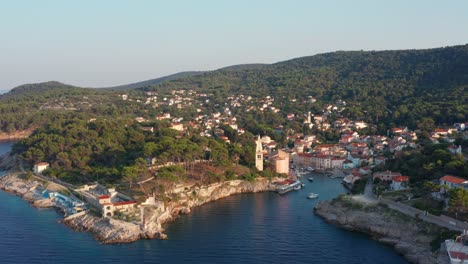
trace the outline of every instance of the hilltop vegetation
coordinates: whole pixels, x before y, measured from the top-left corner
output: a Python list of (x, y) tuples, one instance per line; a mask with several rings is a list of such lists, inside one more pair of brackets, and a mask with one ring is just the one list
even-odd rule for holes
[[(223, 107), (227, 97), (236, 94), (261, 98), (270, 95), (276, 98), (275, 106), (282, 110), (281, 114), (290, 113), (319, 112), (323, 104), (341, 99), (346, 101), (347, 108), (343, 115), (354, 119), (361, 120), (380, 125), (379, 132), (398, 125), (429, 130), (435, 125), (450, 125), (456, 122), (465, 122), (468, 116), (467, 90), (468, 86), (468, 45), (424, 50), (378, 51), (341, 51), (300, 58), (269, 65), (241, 65), (203, 73), (173, 76), (160, 83), (144, 82), (132, 87), (145, 86), (134, 90), (127, 90), (126, 93), (144, 96), (144, 92), (153, 91), (163, 94), (171, 90), (192, 89), (199, 93), (211, 94), (210, 103), (203, 103), (203, 111), (208, 112), (219, 111)], [(154, 116), (163, 112), (177, 113), (181, 115), (192, 116), (194, 109), (179, 109), (168, 107), (158, 109), (143, 104), (121, 100), (121, 91), (79, 88), (55, 82), (38, 84), (23, 85), (0, 97), (0, 131), (9, 133), (19, 130), (31, 129), (44, 125), (49, 120), (70, 112), (80, 113), (88, 117), (117, 117)], [(271, 119), (279, 119), (275, 115), (265, 114), (253, 117), (272, 124)], [(305, 102), (308, 96), (316, 98), (316, 102)]]
[[(21, 155), (22, 159), (31, 165), (41, 161), (47, 161), (51, 163), (51, 168), (47, 171), (47, 175), (71, 182), (86, 182), (98, 180), (102, 182), (111, 183), (125, 181), (132, 183), (138, 179), (143, 179), (149, 175), (147, 163), (164, 164), (168, 162), (183, 164), (183, 169), (177, 168), (167, 171), (160, 172), (159, 177), (176, 181), (182, 180), (189, 174), (195, 160), (207, 160), (213, 166), (221, 166), (230, 167), (234, 162), (250, 166), (254, 163), (253, 150), (250, 142), (253, 136), (250, 132), (238, 137), (236, 144), (228, 145), (224, 141), (202, 137), (198, 135), (188, 135), (180, 136), (179, 132), (169, 128), (169, 123), (163, 121), (151, 123), (156, 132), (145, 131), (140, 123), (130, 119), (120, 118), (111, 120), (101, 119), (86, 122), (81, 116), (70, 116), (66, 118), (53, 120), (46, 126), (36, 129), (30, 137), (14, 145), (13, 152)], [(218, 180), (224, 175), (212, 175)]]
[(300, 58), (252, 69), (232, 70), (220, 70), (164, 83), (144, 88), (143, 90), (161, 91), (167, 89), (190, 89), (212, 93), (221, 100), (232, 93), (257, 96), (273, 95), (277, 98), (283, 98), (282, 107), (293, 110), (297, 109), (292, 100), (312, 96), (325, 102), (343, 99), (351, 106), (346, 114), (351, 117), (375, 123), (403, 125), (414, 127), (437, 124), (451, 124), (457, 121), (465, 121), (468, 113), (468, 106), (466, 89), (468, 88), (468, 45), (453, 47), (423, 50), (381, 51), (368, 51), (336, 52)]
[(39, 127), (53, 120), (79, 116), (85, 119), (98, 116), (120, 116), (138, 111), (130, 102), (124, 102), (118, 95), (118, 93), (96, 89), (81, 88), (56, 82), (45, 82), (47, 83), (29, 84), (20, 86), (13, 89), (8, 93), (0, 96), (0, 131), (10, 133), (17, 131), (32, 129)]

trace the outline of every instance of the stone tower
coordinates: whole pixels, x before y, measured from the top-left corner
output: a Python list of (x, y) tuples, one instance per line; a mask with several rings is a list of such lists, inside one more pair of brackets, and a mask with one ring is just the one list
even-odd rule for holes
[(263, 171), (263, 150), (261, 140), (259, 135), (258, 138), (256, 141), (256, 151), (255, 158), (256, 156), (255, 163), (256, 167), (259, 171)]

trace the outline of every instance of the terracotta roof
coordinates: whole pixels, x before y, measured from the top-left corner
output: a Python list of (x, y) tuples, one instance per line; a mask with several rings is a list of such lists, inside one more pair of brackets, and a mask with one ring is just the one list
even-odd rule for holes
[(453, 258), (459, 259), (463, 261), (464, 260), (468, 260), (468, 254), (466, 253), (461, 252), (457, 251), (450, 251), (450, 256)]
[(316, 148), (330, 148), (336, 146), (336, 144), (320, 144), (322, 145), (317, 145)]
[(457, 184), (461, 184), (468, 180), (466, 180), (462, 178), (457, 177), (449, 175), (446, 175), (441, 178), (441, 180), (442, 180), (453, 183)]
[(314, 157), (322, 159), (326, 159), (331, 158), (329, 156), (325, 155), (317, 155)]
[(108, 195), (102, 195), (97, 197), (99, 198), (97, 199), (107, 199), (111, 197)]
[(36, 163), (35, 166), (47, 166), (50, 164), (46, 162), (38, 162), (40, 163)]
[(122, 201), (124, 202), (119, 202), (113, 203), (114, 206), (118, 206), (131, 204), (135, 204), (138, 202), (134, 201)]
[(301, 157), (309, 157), (309, 158), (313, 156), (312, 154), (306, 153), (298, 153), (297, 155)]
[(409, 177), (407, 176), (396, 176), (391, 179), (395, 182), (401, 182), (408, 181), (409, 179)]

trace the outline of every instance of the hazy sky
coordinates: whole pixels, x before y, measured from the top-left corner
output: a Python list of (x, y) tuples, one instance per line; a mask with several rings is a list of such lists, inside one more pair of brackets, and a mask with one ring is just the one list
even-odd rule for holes
[(437, 1), (421, 0), (367, 0), (320, 1), (308, 0), (194, 0), (188, 1), (169, 0), (163, 1), (125, 0), (0, 0), (0, 90), (6, 90), (21, 84), (55, 80), (74, 85), (89, 87), (100, 87), (130, 83), (158, 77), (181, 71), (194, 70), (210, 70), (230, 65), (248, 63), (270, 63), (298, 57), (339, 50), (420, 49), (464, 44), (468, 44), (468, 0)]

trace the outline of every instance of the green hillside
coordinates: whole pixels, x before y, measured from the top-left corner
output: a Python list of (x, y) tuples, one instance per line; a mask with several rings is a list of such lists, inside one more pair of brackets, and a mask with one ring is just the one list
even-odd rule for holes
[[(381, 130), (398, 125), (404, 125), (414, 128), (426, 128), (438, 125), (450, 125), (456, 122), (465, 122), (468, 118), (468, 45), (422, 50), (378, 51), (341, 51), (294, 59), (274, 64), (257, 64), (232, 66), (213, 71), (179, 76), (175, 79), (170, 78), (161, 83), (144, 82), (127, 88), (136, 87), (141, 88), (125, 91), (135, 98), (145, 100), (145, 91), (156, 91), (165, 95), (171, 90), (191, 89), (213, 95), (209, 103), (203, 106), (204, 111), (220, 110), (229, 96), (237, 94), (259, 98), (270, 95), (275, 98), (275, 104), (283, 113), (290, 112), (301, 114), (308, 111), (318, 114), (323, 104), (341, 99), (346, 101), (347, 105), (343, 115), (381, 125)], [(123, 91), (81, 88), (54, 82), (45, 83), (22, 85), (0, 96), (0, 132), (11, 132), (43, 126), (49, 120), (67, 115), (89, 117), (128, 117), (143, 116), (152, 117), (164, 111), (172, 111), (170, 107), (158, 108), (135, 101), (123, 101), (121, 95)], [(172, 112), (187, 117), (192, 116), (183, 109), (176, 109)], [(311, 96), (318, 100), (314, 103), (305, 101)]]
[[(466, 121), (468, 111), (467, 95), (468, 81), (468, 45), (451, 47), (421, 50), (381, 51), (342, 51), (299, 58), (257, 68), (237, 70), (219, 70), (176, 80), (145, 88), (144, 90), (191, 89), (213, 93), (223, 99), (228, 94), (238, 94), (262, 96), (271, 95), (276, 98), (297, 99), (312, 96), (323, 102), (332, 102), (342, 98), (351, 106), (346, 114), (351, 117), (358, 118), (377, 123), (383, 121), (387, 124), (392, 123), (417, 127), (420, 120), (425, 117), (430, 118), (437, 124), (450, 124), (457, 121)], [(294, 109), (289, 100), (283, 100), (283, 107)]]

